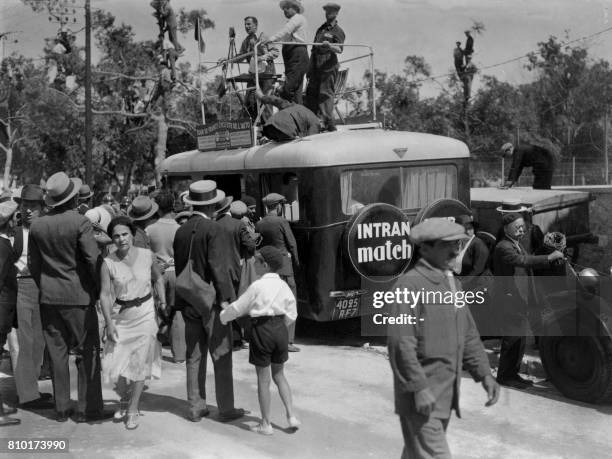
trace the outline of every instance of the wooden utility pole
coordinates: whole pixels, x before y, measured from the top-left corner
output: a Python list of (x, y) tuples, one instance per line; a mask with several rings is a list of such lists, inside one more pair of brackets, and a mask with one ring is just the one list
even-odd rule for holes
[(86, 167), (85, 182), (91, 185), (92, 175), (92, 156), (93, 152), (92, 131), (92, 96), (91, 92), (92, 88), (91, 75), (91, 17), (90, 0), (85, 0), (85, 22), (86, 42), (85, 46), (86, 58), (85, 81), (85, 129)]
[(606, 106), (604, 118), (604, 176), (605, 184), (608, 185), (609, 183), (609, 169), (608, 146), (608, 110)]

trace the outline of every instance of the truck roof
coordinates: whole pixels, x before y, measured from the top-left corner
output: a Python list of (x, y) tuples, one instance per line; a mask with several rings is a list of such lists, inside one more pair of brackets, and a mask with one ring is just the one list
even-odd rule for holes
[(550, 190), (535, 190), (530, 187), (513, 187), (509, 189), (503, 189), (488, 187), (482, 188), (471, 188), (471, 200), (473, 208), (491, 208), (500, 206), (503, 201), (508, 200), (519, 200), (522, 205), (533, 206), (533, 211), (536, 213), (544, 212), (553, 209), (559, 209), (569, 207), (590, 200), (590, 193), (584, 191), (562, 190), (558, 189)]
[(195, 150), (173, 155), (165, 159), (159, 167), (159, 173), (174, 175), (188, 174), (198, 171), (208, 172), (240, 170), (278, 169), (383, 163), (464, 158), (470, 157), (468, 147), (461, 141), (437, 135), (399, 131), (389, 131), (381, 129), (362, 129), (360, 130), (342, 130), (314, 135), (293, 141), (281, 143), (273, 142), (247, 149), (242, 149), (202, 152)]

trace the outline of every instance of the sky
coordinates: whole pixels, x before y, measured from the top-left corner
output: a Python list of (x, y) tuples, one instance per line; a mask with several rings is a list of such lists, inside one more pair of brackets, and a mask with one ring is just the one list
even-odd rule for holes
[[(487, 30), (481, 35), (476, 35), (473, 62), (480, 68), (497, 64), (523, 55), (536, 49), (538, 41), (545, 41), (551, 34), (563, 39), (567, 30), (571, 41), (611, 28), (597, 36), (575, 43), (588, 46), (591, 57), (612, 60), (612, 0), (340, 0), (339, 22), (346, 34), (346, 43), (371, 45), (374, 49), (375, 67), (389, 73), (400, 73), (407, 55), (422, 55), (431, 67), (433, 76), (444, 75), (452, 70), (452, 51), (456, 41), (465, 41), (464, 31), (475, 21), (482, 22)], [(228, 27), (236, 28), (238, 44), (244, 36), (243, 17), (251, 14), (259, 17), (259, 30), (271, 34), (286, 22), (276, 0), (170, 0), (175, 11), (182, 7), (187, 9), (204, 8), (216, 24), (215, 29), (205, 31), (206, 53), (203, 59), (214, 61), (228, 53)], [(41, 57), (45, 37), (55, 36), (58, 26), (49, 22), (47, 14), (34, 12), (18, 0), (0, 0), (0, 33), (18, 31), (5, 40), (5, 53), (17, 51), (31, 57)], [(156, 39), (157, 26), (148, 0), (92, 0), (92, 8), (100, 8), (111, 12), (121, 21), (132, 25), (138, 39)], [(532, 76), (524, 67), (525, 59), (483, 70), (484, 73), (514, 84), (528, 81)], [(322, 5), (327, 1), (305, 0), (303, 3), (311, 37), (324, 20)], [(179, 38), (187, 51), (182, 59), (197, 64), (198, 58), (195, 39), (189, 34)], [(366, 60), (350, 64), (349, 82), (357, 82), (367, 67)], [(435, 95), (441, 86), (431, 82), (422, 90), (424, 96)], [(344, 59), (365, 54), (363, 50), (346, 48)], [(81, 19), (71, 30), (81, 29), (85, 21)], [(79, 32), (78, 41), (84, 44), (84, 32)], [(82, 6), (85, 0), (74, 0), (74, 6)], [(83, 8), (77, 8), (77, 14), (82, 14)], [(475, 80), (475, 90), (479, 81), (478, 76)]]

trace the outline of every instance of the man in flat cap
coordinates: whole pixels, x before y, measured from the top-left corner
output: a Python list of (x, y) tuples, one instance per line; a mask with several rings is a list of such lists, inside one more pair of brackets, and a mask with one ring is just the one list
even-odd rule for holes
[(310, 66), (307, 75), (308, 83), (306, 91), (306, 99), (305, 104), (309, 109), (320, 117), (326, 130), (335, 131), (334, 114), (335, 91), (334, 90), (339, 68), (337, 55), (342, 53), (343, 49), (342, 45), (345, 40), (345, 33), (338, 24), (337, 16), (341, 6), (335, 3), (327, 3), (322, 7), (325, 11), (326, 21), (315, 33), (314, 43), (322, 43), (322, 46), (313, 46), (310, 59)]
[[(389, 358), (394, 377), (395, 409), (399, 416), (405, 444), (401, 458), (451, 458), (445, 432), (453, 409), (460, 418), (459, 401), (459, 389), (462, 367), (468, 371), (476, 382), (481, 382), (487, 394), (486, 407), (495, 404), (499, 396), (499, 387), (492, 376), (483, 345), (468, 307), (456, 300), (462, 292), (460, 282), (453, 277), (452, 269), (459, 250), (460, 241), (467, 238), (462, 226), (443, 218), (431, 218), (415, 226), (410, 233), (411, 240), (419, 247), (420, 258), (415, 266), (399, 279), (393, 290), (399, 288), (414, 292), (422, 291), (433, 297), (433, 301), (418, 300), (417, 304), (399, 303), (391, 304), (390, 315), (409, 314), (415, 316), (417, 325), (397, 325), (388, 327)], [(452, 302), (440, 301), (451, 293)]]
[(518, 181), (524, 167), (531, 167), (534, 179), (532, 189), (551, 189), (551, 186), (555, 163), (555, 159), (553, 153), (549, 150), (543, 147), (536, 145), (521, 145), (515, 149), (512, 143), (507, 143), (502, 146), (502, 156), (509, 158), (513, 158), (508, 176), (503, 188), (510, 188)]
[(525, 349), (526, 337), (529, 326), (527, 318), (530, 304), (534, 304), (536, 296), (533, 280), (533, 268), (549, 267), (556, 261), (564, 258), (563, 252), (555, 251), (547, 255), (532, 255), (527, 252), (521, 242), (526, 233), (524, 219), (520, 213), (504, 213), (502, 220), (504, 227), (504, 236), (497, 244), (493, 252), (492, 265), (495, 282), (493, 294), (494, 304), (499, 305), (499, 323), (504, 324), (497, 380), (501, 384), (521, 389), (531, 386), (532, 382), (519, 376), (519, 371)]
[[(271, 193), (266, 196), (262, 200), (266, 210), (266, 216), (261, 219), (256, 225), (256, 231), (260, 234), (262, 239), (261, 246), (273, 246), (280, 250), (283, 256), (284, 261), (283, 266), (278, 272), (279, 276), (288, 284), (297, 299), (297, 294), (293, 268), (299, 268), (299, 261), (296, 241), (288, 221), (283, 217), (282, 210), (283, 203), (285, 202), (285, 197), (277, 193)], [(289, 352), (297, 352), (301, 349), (294, 345), (295, 327), (295, 322), (289, 326)]]

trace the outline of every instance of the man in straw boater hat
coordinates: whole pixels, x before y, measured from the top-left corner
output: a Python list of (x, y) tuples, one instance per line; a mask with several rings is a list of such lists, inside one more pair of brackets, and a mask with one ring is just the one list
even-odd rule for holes
[(337, 55), (343, 52), (342, 44), (345, 40), (345, 33), (338, 24), (337, 17), (341, 6), (336, 3), (328, 3), (323, 6), (325, 12), (326, 22), (318, 28), (315, 35), (314, 42), (324, 44), (320, 46), (312, 46), (310, 65), (307, 75), (308, 83), (306, 91), (306, 99), (305, 103), (309, 109), (320, 117), (326, 130), (336, 131), (334, 119), (335, 86), (338, 75), (339, 65)]
[(72, 412), (70, 398), (69, 351), (72, 347), (76, 354), (76, 363), (78, 370), (78, 401), (75, 422), (85, 422), (113, 417), (112, 411), (104, 412), (100, 375), (100, 344), (97, 313), (94, 306), (99, 294), (99, 280), (98, 265), (100, 253), (94, 235), (92, 224), (87, 218), (76, 211), (81, 180), (77, 178), (70, 178), (63, 171), (50, 176), (46, 184), (45, 204), (52, 209), (49, 213), (33, 221), (29, 237), (29, 269), (40, 291), (39, 297), (42, 327), (45, 339), (53, 365), (53, 377), (56, 414), (56, 421), (65, 422)]
[(421, 299), (416, 303), (396, 303), (390, 305), (389, 315), (399, 317), (403, 314), (415, 315), (416, 325), (388, 325), (389, 358), (394, 377), (395, 411), (399, 415), (405, 444), (402, 457), (411, 458), (451, 457), (445, 434), (453, 408), (460, 418), (459, 401), (459, 389), (462, 367), (468, 371), (476, 382), (481, 382), (487, 394), (486, 407), (495, 404), (499, 396), (499, 388), (492, 375), (484, 348), (467, 303), (459, 303), (458, 298), (466, 298), (458, 280), (454, 278), (452, 271), (461, 241), (467, 238), (464, 227), (444, 218), (431, 218), (417, 225), (411, 230), (410, 237), (413, 243), (418, 246), (421, 257), (413, 268), (400, 278), (394, 288), (406, 289), (413, 292), (424, 291), (433, 300)]
[(307, 22), (303, 15), (304, 9), (301, 0), (281, 0), (279, 5), (288, 21), (284, 27), (264, 41), (263, 44), (266, 45), (270, 42), (290, 42), (293, 44), (284, 44), (282, 47), (282, 54), (285, 67), (285, 81), (279, 95), (288, 101), (302, 104), (303, 79), (309, 67), (309, 59), (307, 48), (303, 43), (307, 42), (306, 36)]
[(522, 389), (531, 385), (532, 381), (522, 378), (519, 374), (520, 367), (525, 350), (526, 336), (529, 326), (528, 315), (530, 305), (534, 307), (537, 296), (533, 279), (533, 268), (549, 266), (556, 261), (564, 258), (563, 252), (555, 251), (547, 255), (532, 255), (523, 247), (522, 242), (526, 235), (525, 222), (520, 212), (527, 209), (519, 206), (516, 212), (504, 212), (502, 218), (504, 235), (495, 247), (492, 257), (492, 265), (495, 282), (493, 293), (494, 303), (499, 306), (498, 318), (499, 324), (503, 324), (501, 348), (497, 377), (497, 381), (501, 384), (516, 388)]
[(245, 410), (234, 408), (234, 400), (232, 366), (232, 335), (230, 327), (221, 323), (219, 317), (222, 309), (236, 298), (230, 275), (228, 261), (231, 257), (231, 243), (229, 235), (219, 224), (212, 219), (217, 204), (223, 201), (225, 193), (217, 188), (216, 182), (209, 180), (200, 180), (191, 184), (187, 195), (184, 199), (185, 203), (193, 207), (192, 215), (177, 231), (173, 245), (177, 280), (191, 259), (193, 263), (193, 270), (205, 281), (213, 286), (216, 293), (216, 298), (210, 311), (205, 311), (202, 304), (191, 304), (176, 291), (175, 307), (182, 312), (185, 322), (187, 381), (187, 395), (190, 407), (189, 416), (190, 420), (197, 422), (209, 414), (206, 398), (206, 355), (209, 350), (213, 362), (215, 378), (215, 390), (220, 420), (225, 422), (237, 419), (245, 415)]
[(28, 266), (28, 246), (30, 229), (33, 222), (41, 216), (44, 203), (44, 193), (40, 185), (28, 184), (21, 189), (19, 195), (14, 198), (20, 206), (22, 226), (16, 227), (14, 231), (14, 240), (15, 266), (17, 270), (17, 321), (16, 336), (18, 345), (14, 356), (16, 360), (14, 370), (15, 384), (20, 404), (25, 408), (52, 408), (51, 394), (39, 392), (38, 383), (44, 358), (45, 344), (40, 316), (39, 291)]
[(519, 179), (524, 167), (531, 167), (533, 174), (533, 189), (551, 189), (552, 178), (555, 166), (555, 155), (550, 149), (537, 145), (521, 145), (515, 148), (512, 143), (506, 143), (501, 147), (502, 155), (507, 158), (512, 158), (511, 166), (504, 187), (509, 188), (513, 186)]
[[(7, 341), (7, 337), (15, 323), (15, 316), (16, 312), (15, 303), (17, 292), (17, 288), (15, 284), (15, 268), (13, 264), (14, 258), (13, 248), (8, 234), (9, 230), (9, 224), (18, 207), (17, 203), (11, 200), (8, 200), (0, 203), (0, 349), (3, 349)], [(0, 426), (17, 425), (21, 423), (19, 419), (9, 417), (10, 414), (16, 413), (17, 409), (9, 407), (4, 404), (0, 394)]]
[(151, 248), (149, 238), (145, 230), (148, 225), (151, 224), (157, 215), (160, 206), (152, 199), (146, 196), (138, 196), (133, 200), (131, 204), (127, 209), (127, 216), (132, 219), (136, 227), (136, 233), (134, 237), (134, 246), (142, 248)]

